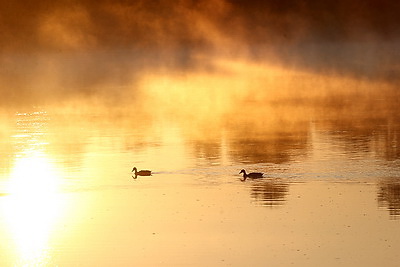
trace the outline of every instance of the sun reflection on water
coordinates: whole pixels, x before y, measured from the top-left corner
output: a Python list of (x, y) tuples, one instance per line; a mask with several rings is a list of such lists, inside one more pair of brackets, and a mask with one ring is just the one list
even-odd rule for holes
[(22, 264), (42, 264), (46, 262), (46, 253), (49, 248), (48, 243), (51, 234), (51, 230), (62, 210), (62, 200), (58, 191), (58, 186), (59, 176), (51, 162), (44, 154), (36, 153), (29, 157), (17, 158), (12, 172), (8, 186), (8, 190), (9, 196), (5, 199), (4, 214), (11, 234), (14, 240), (19, 257)]
[(49, 253), (50, 247), (49, 243), (55, 224), (63, 209), (62, 195), (60, 193), (60, 186), (61, 176), (50, 156), (46, 153), (44, 135), (37, 139), (37, 124), (26, 122), (22, 128), (28, 135), (35, 136), (35, 138), (30, 138), (25, 135), (14, 135), (16, 148), (26, 147), (16, 152), (6, 187), (6, 196), (3, 201), (3, 215), (9, 231), (10, 235), (14, 241), (14, 252), (17, 256), (17, 265), (44, 265), (48, 264), (50, 260)]

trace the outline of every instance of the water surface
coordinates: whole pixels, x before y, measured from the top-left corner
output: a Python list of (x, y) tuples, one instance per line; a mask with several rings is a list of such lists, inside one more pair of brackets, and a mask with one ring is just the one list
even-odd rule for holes
[[(109, 108), (87, 109), (78, 112), (46, 106), (11, 108), (4, 110), (1, 117), (0, 166), (0, 232), (3, 239), (0, 246), (0, 264), (4, 266), (39, 265), (87, 266), (182, 265), (207, 266), (213, 265), (256, 266), (339, 266), (397, 266), (400, 246), (400, 149), (400, 122), (389, 103), (384, 113), (359, 112), (344, 116), (350, 110), (326, 106), (301, 118), (271, 119), (270, 109), (263, 106), (218, 114), (218, 120), (189, 120), (184, 116), (150, 116), (139, 111), (123, 112)], [(264, 178), (241, 180), (240, 169), (264, 172)], [(154, 171), (152, 176), (133, 178), (130, 172), (133, 166)], [(298, 101), (290, 109), (307, 108), (309, 104)], [(273, 104), (283, 111), (282, 105), (285, 101)]]

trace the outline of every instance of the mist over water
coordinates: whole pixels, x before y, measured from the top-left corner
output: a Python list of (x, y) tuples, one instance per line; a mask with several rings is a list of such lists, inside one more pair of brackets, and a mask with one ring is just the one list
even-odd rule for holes
[[(239, 0), (119, 1), (64, 0), (33, 3), (0, 2), (0, 234), (5, 240), (0, 247), (0, 265), (209, 265), (262, 265), (333, 266), (396, 266), (398, 262), (400, 209), (400, 124), (399, 109), (400, 35), (399, 4), (392, 1), (243, 1)], [(239, 173), (241, 169), (251, 172), (264, 172), (264, 178), (243, 180)], [(152, 170), (152, 176), (134, 179), (130, 171), (134, 168)]]
[[(33, 5), (14, 3), (1, 3), (1, 11), (0, 90), (5, 93), (2, 102), (31, 103), (37, 101), (65, 101), (65, 99), (90, 97), (110, 99), (117, 101), (131, 100), (142, 91), (149, 90), (143, 84), (137, 85), (149, 74), (180, 75), (184, 76), (203, 75), (225, 79), (226, 66), (221, 66), (220, 61), (243, 65), (243, 69), (237, 69), (230, 74), (242, 81), (242, 91), (279, 91), (281, 87), (273, 88), (263, 86), (260, 77), (248, 76), (250, 69), (247, 65), (258, 65), (258, 76), (269, 75), (270, 67), (277, 67), (285, 71), (312, 75), (333, 76), (345, 79), (387, 83), (396, 88), (399, 71), (399, 35), (398, 4), (390, 2), (367, 1), (361, 4), (357, 1), (335, 1), (291, 3), (284, 1), (273, 3), (258, 1), (225, 1), (221, 0), (197, 1), (182, 0), (178, 1), (136, 1), (131, 3), (123, 1), (71, 1), (43, 2)], [(335, 93), (339, 88), (314, 88), (318, 91), (327, 90), (324, 94)], [(293, 95), (302, 90), (295, 84), (290, 84), (294, 91), (289, 93)], [(354, 90), (353, 86), (347, 86), (346, 91)]]
[[(227, 146), (230, 159), (239, 164), (285, 164), (299, 157), (310, 155), (310, 147), (314, 147), (314, 131), (327, 132), (334, 145), (342, 148), (344, 152), (369, 155), (385, 160), (389, 166), (397, 166), (399, 121), (398, 117), (399, 37), (398, 4), (391, 2), (325, 1), (321, 4), (310, 1), (297, 2), (231, 1), (223, 0), (195, 1), (184, 0), (180, 1), (136, 1), (131, 3), (123, 1), (71, 1), (43, 2), (32, 5), (23, 5), (17, 2), (1, 3), (0, 87), (3, 125), (3, 136), (12, 135), (11, 114), (29, 114), (44, 111), (69, 126), (57, 125), (73, 136), (70, 141), (62, 132), (56, 134), (61, 147), (82, 147), (77, 128), (84, 127), (77, 121), (86, 121), (88, 115), (95, 121), (102, 117), (101, 129), (114, 129), (113, 122), (127, 132), (136, 129), (136, 125), (147, 135), (158, 140), (153, 134), (154, 129), (176, 127), (182, 132), (181, 138), (189, 143), (195, 140), (194, 153), (206, 161), (200, 164), (221, 164), (223, 146)], [(134, 147), (144, 144), (140, 142), (128, 145)], [(64, 117), (74, 118), (65, 122)]]

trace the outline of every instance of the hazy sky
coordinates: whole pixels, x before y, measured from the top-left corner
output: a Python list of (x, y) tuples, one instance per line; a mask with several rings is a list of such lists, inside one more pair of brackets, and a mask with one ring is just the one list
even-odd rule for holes
[(57, 86), (60, 82), (66, 91), (76, 88), (87, 88), (93, 84), (101, 84), (106, 80), (122, 84), (139, 70), (163, 66), (187, 70), (212, 69), (212, 59), (219, 57), (280, 64), (315, 72), (330, 71), (347, 75), (393, 80), (398, 80), (400, 55), (399, 49), (400, 39), (400, 5), (398, 1), (381, 0), (275, 1), (215, 0), (196, 1), (188, 0), (131, 1), (115, 0), (63, 0), (59, 1), (0, 1), (0, 79), (2, 91), (9, 91), (11, 87), (22, 92), (43, 84), (52, 85), (45, 77), (57, 77)]
[(218, 44), (225, 38), (243, 42), (249, 45), (293, 41), (297, 42), (315, 40), (336, 41), (355, 40), (364, 41), (370, 38), (380, 38), (384, 40), (398, 39), (400, 25), (399, 13), (400, 6), (397, 1), (382, 0), (310, 1), (269, 1), (217, 0), (193, 1), (188, 0), (168, 1), (124, 1), (92, 0), (74, 1), (63, 0), (59, 1), (0, 1), (1, 51), (21, 51), (59, 49), (72, 49), (122, 47), (148, 49), (166, 46), (180, 46), (194, 48)]

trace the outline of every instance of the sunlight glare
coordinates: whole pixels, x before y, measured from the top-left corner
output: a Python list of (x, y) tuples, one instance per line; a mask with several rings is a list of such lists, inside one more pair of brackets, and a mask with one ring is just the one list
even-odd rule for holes
[(56, 171), (55, 167), (47, 157), (42, 153), (37, 152), (25, 157), (17, 158), (11, 176), (8, 191), (9, 195), (6, 200), (4, 214), (17, 247), (17, 251), (20, 256), (21, 264), (45, 264), (47, 260), (48, 240), (55, 222), (61, 211), (61, 199), (58, 191), (59, 181), (59, 176)]

